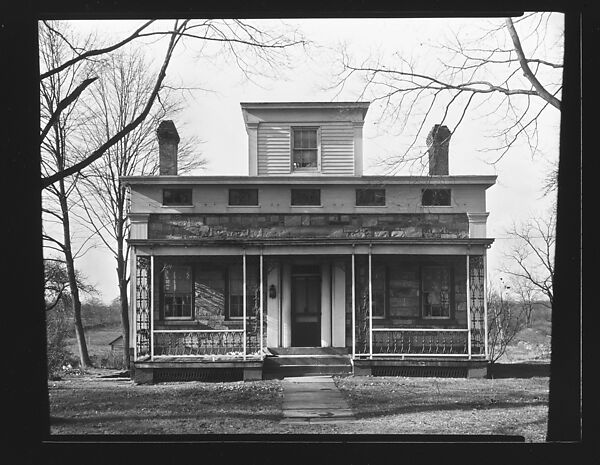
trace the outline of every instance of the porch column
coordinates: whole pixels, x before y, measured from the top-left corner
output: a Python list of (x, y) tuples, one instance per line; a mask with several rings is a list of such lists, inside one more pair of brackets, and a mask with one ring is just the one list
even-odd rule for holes
[(368, 263), (369, 267), (368, 271), (369, 289), (369, 349), (369, 355), (371, 359), (373, 355), (372, 342), (373, 339), (372, 310), (372, 261), (371, 244), (369, 244), (369, 248)]
[(346, 321), (346, 274), (344, 261), (333, 261), (332, 278), (332, 301), (331, 305), (332, 313), (332, 347), (346, 347), (346, 341), (345, 329)]
[(467, 334), (468, 354), (468, 358), (471, 359), (472, 350), (471, 343), (472, 336), (471, 333), (471, 322), (470, 299), (470, 256), (466, 254), (466, 266), (467, 302), (467, 324), (468, 330)]
[(331, 347), (331, 331), (332, 326), (331, 322), (332, 314), (331, 302), (332, 304), (331, 293), (331, 263), (323, 263), (321, 266), (321, 279), (322, 277), (321, 286), (321, 347)]
[(485, 358), (488, 359), (488, 321), (487, 298), (487, 251), (484, 250), (483, 257), (483, 293), (484, 297), (483, 301), (484, 309), (484, 348)]
[(153, 360), (154, 356), (154, 329), (155, 291), (154, 287), (155, 283), (154, 274), (155, 269), (154, 267), (155, 263), (153, 254), (150, 257), (150, 314), (150, 359)]
[(247, 347), (246, 349), (247, 336), (246, 332), (247, 324), (246, 318), (247, 312), (247, 308), (246, 285), (246, 251), (244, 248), (243, 253), (243, 284), (243, 359), (246, 360)]
[(281, 306), (282, 316), (282, 323), (281, 328), (282, 332), (281, 337), (281, 347), (291, 347), (291, 265), (288, 263), (284, 263), (282, 269), (281, 297), (282, 299)]
[(267, 290), (274, 288), (276, 296), (275, 298), (267, 297), (267, 347), (279, 347), (281, 338), (280, 331), (280, 316), (281, 308), (280, 304), (282, 294), (281, 281), (280, 262), (274, 263), (270, 260), (268, 261), (267, 282)]
[[(131, 362), (132, 363), (138, 359), (137, 350), (137, 288), (137, 271), (136, 267), (137, 259), (137, 253), (136, 248), (134, 245), (130, 250), (130, 274), (129, 297), (128, 304), (129, 302), (129, 321), (130, 345), (133, 349), (133, 356)], [(131, 367), (127, 367), (129, 370)]]
[(356, 330), (355, 326), (356, 318), (356, 304), (355, 289), (356, 285), (355, 270), (355, 254), (354, 243), (352, 250), (351, 267), (351, 271), (352, 284), (351, 288), (352, 300), (352, 356), (354, 359), (355, 355)]
[(264, 299), (263, 276), (263, 253), (261, 248), (260, 257), (259, 269), (260, 291), (260, 319), (259, 336), (260, 340), (259, 344), (261, 356), (263, 352), (263, 325)]

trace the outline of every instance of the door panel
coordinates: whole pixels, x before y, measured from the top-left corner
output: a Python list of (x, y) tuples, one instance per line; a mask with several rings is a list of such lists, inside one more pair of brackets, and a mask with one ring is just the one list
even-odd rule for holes
[(292, 346), (301, 347), (316, 347), (320, 346), (321, 317), (321, 278), (320, 274), (296, 274), (292, 273)]

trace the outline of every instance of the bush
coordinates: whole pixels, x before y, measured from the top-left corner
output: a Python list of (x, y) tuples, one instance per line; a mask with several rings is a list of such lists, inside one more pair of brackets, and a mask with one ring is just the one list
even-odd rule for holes
[(126, 369), (126, 368), (122, 351), (112, 351), (107, 353), (104, 357), (102, 357), (100, 361), (100, 365), (102, 368), (119, 369)]
[(46, 312), (47, 344), (47, 360), (48, 376), (51, 378), (57, 378), (58, 374), (63, 372), (63, 366), (74, 366), (77, 362), (74, 356), (67, 348), (67, 339), (69, 336), (70, 325), (66, 314), (60, 309), (53, 310)]

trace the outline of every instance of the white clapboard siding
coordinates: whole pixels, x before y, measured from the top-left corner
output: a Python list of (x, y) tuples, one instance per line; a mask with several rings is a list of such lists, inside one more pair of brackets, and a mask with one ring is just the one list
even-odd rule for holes
[(258, 130), (258, 145), (257, 149), (258, 163), (258, 175), (278, 175), (290, 173), (290, 129), (288, 125), (265, 123), (260, 123)]
[[(313, 125), (321, 128), (321, 173), (329, 175), (352, 175), (354, 171), (354, 131), (351, 122), (330, 122)], [(282, 175), (290, 173), (291, 139), (290, 127), (286, 124), (270, 123), (260, 123), (258, 130), (258, 145), (257, 150), (259, 175)]]
[(354, 132), (352, 124), (348, 122), (336, 122), (321, 125), (321, 173), (329, 175), (352, 175), (354, 172)]

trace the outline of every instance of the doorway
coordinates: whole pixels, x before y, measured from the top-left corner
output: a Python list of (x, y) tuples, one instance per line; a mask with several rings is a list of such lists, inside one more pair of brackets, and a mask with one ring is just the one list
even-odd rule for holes
[(292, 336), (291, 345), (295, 347), (321, 347), (321, 271), (320, 266), (315, 265), (292, 266), (291, 285), (291, 293), (292, 303), (291, 308)]

